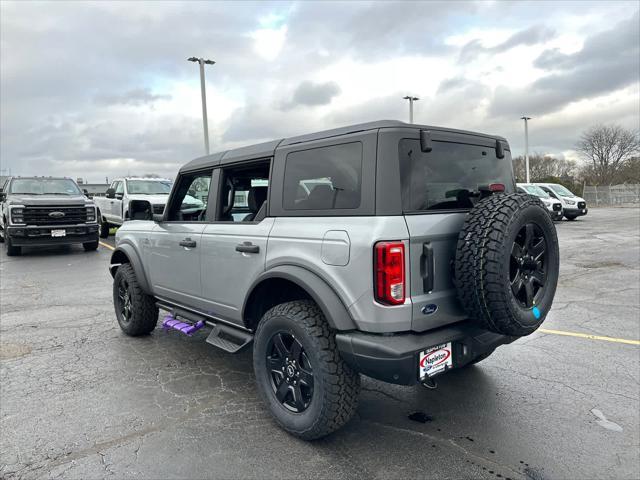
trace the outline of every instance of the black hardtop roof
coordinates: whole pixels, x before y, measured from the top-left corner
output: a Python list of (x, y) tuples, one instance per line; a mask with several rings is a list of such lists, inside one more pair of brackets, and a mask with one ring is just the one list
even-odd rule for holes
[(506, 141), (503, 137), (475, 132), (449, 128), (417, 124), (411, 124), (395, 120), (382, 120), (371, 122), (363, 123), (286, 138), (241, 147), (196, 158), (183, 166), (180, 171), (190, 171), (220, 164), (225, 164), (263, 157), (267, 158), (273, 156), (277, 147), (302, 143), (355, 133), (385, 128), (415, 128), (433, 131), (457, 133), (478, 136)]

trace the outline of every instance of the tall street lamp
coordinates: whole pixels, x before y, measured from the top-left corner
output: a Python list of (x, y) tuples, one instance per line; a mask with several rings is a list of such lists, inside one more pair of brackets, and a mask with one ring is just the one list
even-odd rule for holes
[(524, 116), (520, 119), (524, 120), (525, 140), (525, 159), (526, 179), (526, 183), (530, 183), (529, 158), (528, 152), (529, 148), (528, 125), (528, 121), (531, 117)]
[(210, 153), (209, 140), (208, 126), (207, 111), (206, 98), (205, 83), (204, 64), (213, 65), (217, 62), (203, 58), (191, 57), (187, 60), (191, 62), (196, 62), (199, 64), (200, 74), (201, 89), (202, 103), (202, 109), (203, 123), (204, 135), (205, 151), (207, 155)]
[(419, 99), (418, 97), (410, 96), (406, 96), (402, 98), (409, 101), (409, 123), (413, 124), (413, 105), (414, 101), (418, 101)]

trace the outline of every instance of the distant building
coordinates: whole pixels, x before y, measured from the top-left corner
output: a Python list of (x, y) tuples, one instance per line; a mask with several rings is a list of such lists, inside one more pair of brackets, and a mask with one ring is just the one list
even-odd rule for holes
[(109, 187), (109, 184), (105, 183), (104, 184), (100, 183), (83, 183), (78, 186), (84, 191), (85, 189), (90, 197), (99, 196), (106, 196), (106, 191)]

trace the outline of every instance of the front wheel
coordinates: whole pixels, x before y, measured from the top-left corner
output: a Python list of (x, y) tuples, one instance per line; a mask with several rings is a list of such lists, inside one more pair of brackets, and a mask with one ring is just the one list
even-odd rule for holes
[(17, 256), (21, 255), (23, 249), (19, 246), (14, 246), (12, 242), (10, 237), (6, 237), (5, 242), (6, 252), (7, 256)]
[(569, 221), (575, 221), (577, 218), (577, 216), (572, 216), (574, 215), (569, 216), (565, 215), (565, 218)]
[(130, 336), (139, 336), (148, 334), (153, 331), (156, 325), (159, 311), (152, 296), (146, 294), (142, 289), (138, 282), (134, 271), (130, 264), (123, 264), (117, 269), (114, 280), (113, 287), (113, 298), (116, 315), (119, 325), (123, 332)]
[(97, 241), (96, 239), (95, 241), (83, 243), (83, 247), (85, 251), (90, 252), (88, 251), (93, 251), (97, 250), (99, 243), (98, 239)]
[(258, 388), (262, 397), (278, 424), (286, 431), (305, 440), (311, 440), (323, 437), (340, 428), (349, 421), (356, 409), (360, 386), (360, 377), (341, 358), (337, 349), (334, 333), (330, 329), (320, 309), (312, 301), (300, 300), (277, 305), (265, 313), (257, 329), (254, 340), (253, 362)]
[(110, 227), (109, 223), (104, 220), (100, 213), (101, 212), (98, 212), (100, 220), (100, 229), (99, 233), (100, 237), (104, 239), (109, 237), (109, 231)]

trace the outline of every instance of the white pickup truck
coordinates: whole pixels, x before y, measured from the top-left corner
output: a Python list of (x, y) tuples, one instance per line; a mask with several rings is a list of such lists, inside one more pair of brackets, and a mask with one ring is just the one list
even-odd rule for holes
[(162, 213), (172, 187), (172, 181), (168, 179), (127, 177), (114, 179), (104, 197), (94, 196), (94, 201), (98, 208), (98, 218), (100, 225), (100, 234), (101, 238), (108, 238), (110, 227), (119, 226), (129, 219), (129, 204), (131, 200), (147, 200), (151, 205), (154, 213)]
[[(98, 220), (100, 224), (100, 238), (107, 238), (111, 227), (120, 226), (126, 221), (130, 220), (129, 209), (130, 202), (134, 200), (148, 201), (153, 214), (162, 214), (171, 190), (173, 182), (169, 179), (157, 178), (147, 178), (128, 177), (115, 179), (107, 190), (105, 197), (95, 196), (93, 199), (98, 209)], [(184, 202), (186, 207), (196, 210), (203, 207), (204, 203), (197, 198), (197, 192), (193, 192), (193, 196), (187, 194)]]

